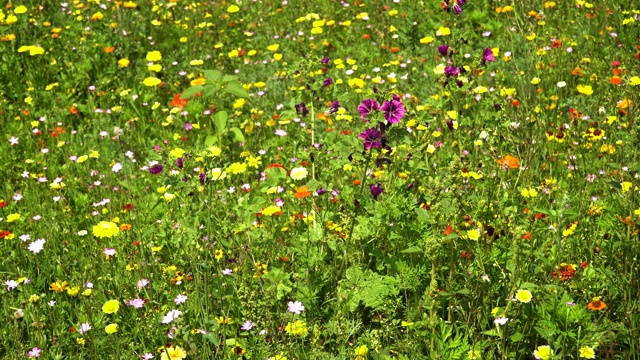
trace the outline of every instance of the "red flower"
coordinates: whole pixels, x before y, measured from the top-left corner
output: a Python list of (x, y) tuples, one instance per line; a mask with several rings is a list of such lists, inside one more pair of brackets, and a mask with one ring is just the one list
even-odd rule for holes
[(444, 231), (444, 235), (447, 236), (452, 233), (452, 228), (448, 223), (446, 226), (446, 230)]

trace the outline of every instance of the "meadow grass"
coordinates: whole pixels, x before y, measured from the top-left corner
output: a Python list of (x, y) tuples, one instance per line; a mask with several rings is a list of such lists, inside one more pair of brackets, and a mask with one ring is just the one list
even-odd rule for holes
[(632, 2), (447, 0), (443, 1), (303, 1), (95, 0), (58, 2), (8, 1), (0, 11), (0, 272), (0, 358), (5, 359), (377, 359), (640, 359), (640, 216), (639, 194), (640, 7)]

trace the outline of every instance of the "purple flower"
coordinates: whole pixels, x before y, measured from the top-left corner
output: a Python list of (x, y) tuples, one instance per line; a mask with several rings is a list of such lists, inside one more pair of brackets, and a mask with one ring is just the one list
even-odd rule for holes
[(28, 352), (28, 356), (32, 358), (33, 357), (40, 357), (41, 351), (41, 349), (35, 347), (30, 351)]
[(483, 58), (482, 62), (483, 66), (487, 61), (492, 62), (496, 61), (495, 60), (495, 58), (493, 52), (491, 48), (486, 48), (483, 52)]
[(449, 66), (445, 67), (445, 75), (448, 77), (455, 76), (459, 75), (460, 71), (461, 70), (457, 67), (453, 66)]
[(304, 102), (302, 102), (300, 103), (295, 105), (296, 112), (299, 114), (302, 114), (302, 116), (306, 116), (309, 112)]
[(205, 184), (205, 183), (207, 179), (206, 174), (204, 173), (200, 173), (199, 176), (199, 181), (201, 184)]
[(367, 99), (362, 101), (360, 105), (359, 104), (357, 108), (360, 113), (362, 118), (365, 119), (367, 115), (373, 111), (378, 111), (379, 109), (379, 105), (375, 100), (371, 99)]
[(178, 158), (176, 162), (176, 166), (179, 168), (183, 168), (183, 163), (184, 159), (182, 158)]
[(386, 120), (393, 124), (398, 123), (404, 117), (405, 113), (405, 109), (401, 101), (395, 99), (390, 102), (386, 100), (381, 107), (381, 109), (383, 112)]
[(163, 169), (163, 166), (159, 164), (157, 164), (153, 166), (149, 169), (150, 174), (157, 175), (161, 173)]
[(338, 100), (334, 100), (331, 105), (331, 107), (329, 111), (330, 114), (336, 113), (338, 110), (340, 106), (340, 104)]
[(374, 199), (377, 199), (379, 195), (381, 195), (384, 190), (379, 184), (377, 185), (371, 184), (370, 187), (370, 192)]
[(330, 57), (325, 57), (319, 61), (324, 64), (328, 64), (330, 59), (328, 58)]
[(184, 129), (187, 131), (189, 131), (193, 129), (193, 127), (192, 123), (186, 122), (188, 123), (184, 123)]
[(453, 6), (453, 10), (456, 15), (459, 15), (462, 11), (462, 9), (459, 4), (454, 4)]
[(323, 83), (323, 87), (325, 87), (331, 85), (333, 83), (333, 79), (330, 77), (328, 77)]
[(438, 48), (439, 53), (443, 56), (447, 56), (449, 47), (445, 44), (441, 45)]
[(359, 134), (359, 139), (363, 139), (365, 150), (369, 150), (372, 148), (380, 148), (382, 145), (381, 141), (380, 141), (383, 137), (382, 133), (375, 128), (369, 128)]
[(324, 194), (328, 191), (326, 190), (325, 189), (321, 187), (316, 190), (316, 194), (319, 196)]

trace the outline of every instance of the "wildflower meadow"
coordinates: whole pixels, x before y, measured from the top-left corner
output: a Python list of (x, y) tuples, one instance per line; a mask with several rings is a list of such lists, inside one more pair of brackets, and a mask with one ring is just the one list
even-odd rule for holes
[(0, 359), (341, 359), (543, 359), (601, 359), (640, 360), (640, 158), (640, 5), (637, 1), (585, 0), (528, 1), (514, 0), (69, 0), (65, 1), (5, 0), (0, 5)]

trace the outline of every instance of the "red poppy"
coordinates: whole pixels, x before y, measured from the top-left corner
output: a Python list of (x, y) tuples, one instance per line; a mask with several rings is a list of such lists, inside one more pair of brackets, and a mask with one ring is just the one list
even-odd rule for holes
[(446, 226), (446, 230), (444, 231), (444, 235), (446, 236), (452, 233), (453, 229), (451, 226), (452, 225), (447, 224)]

